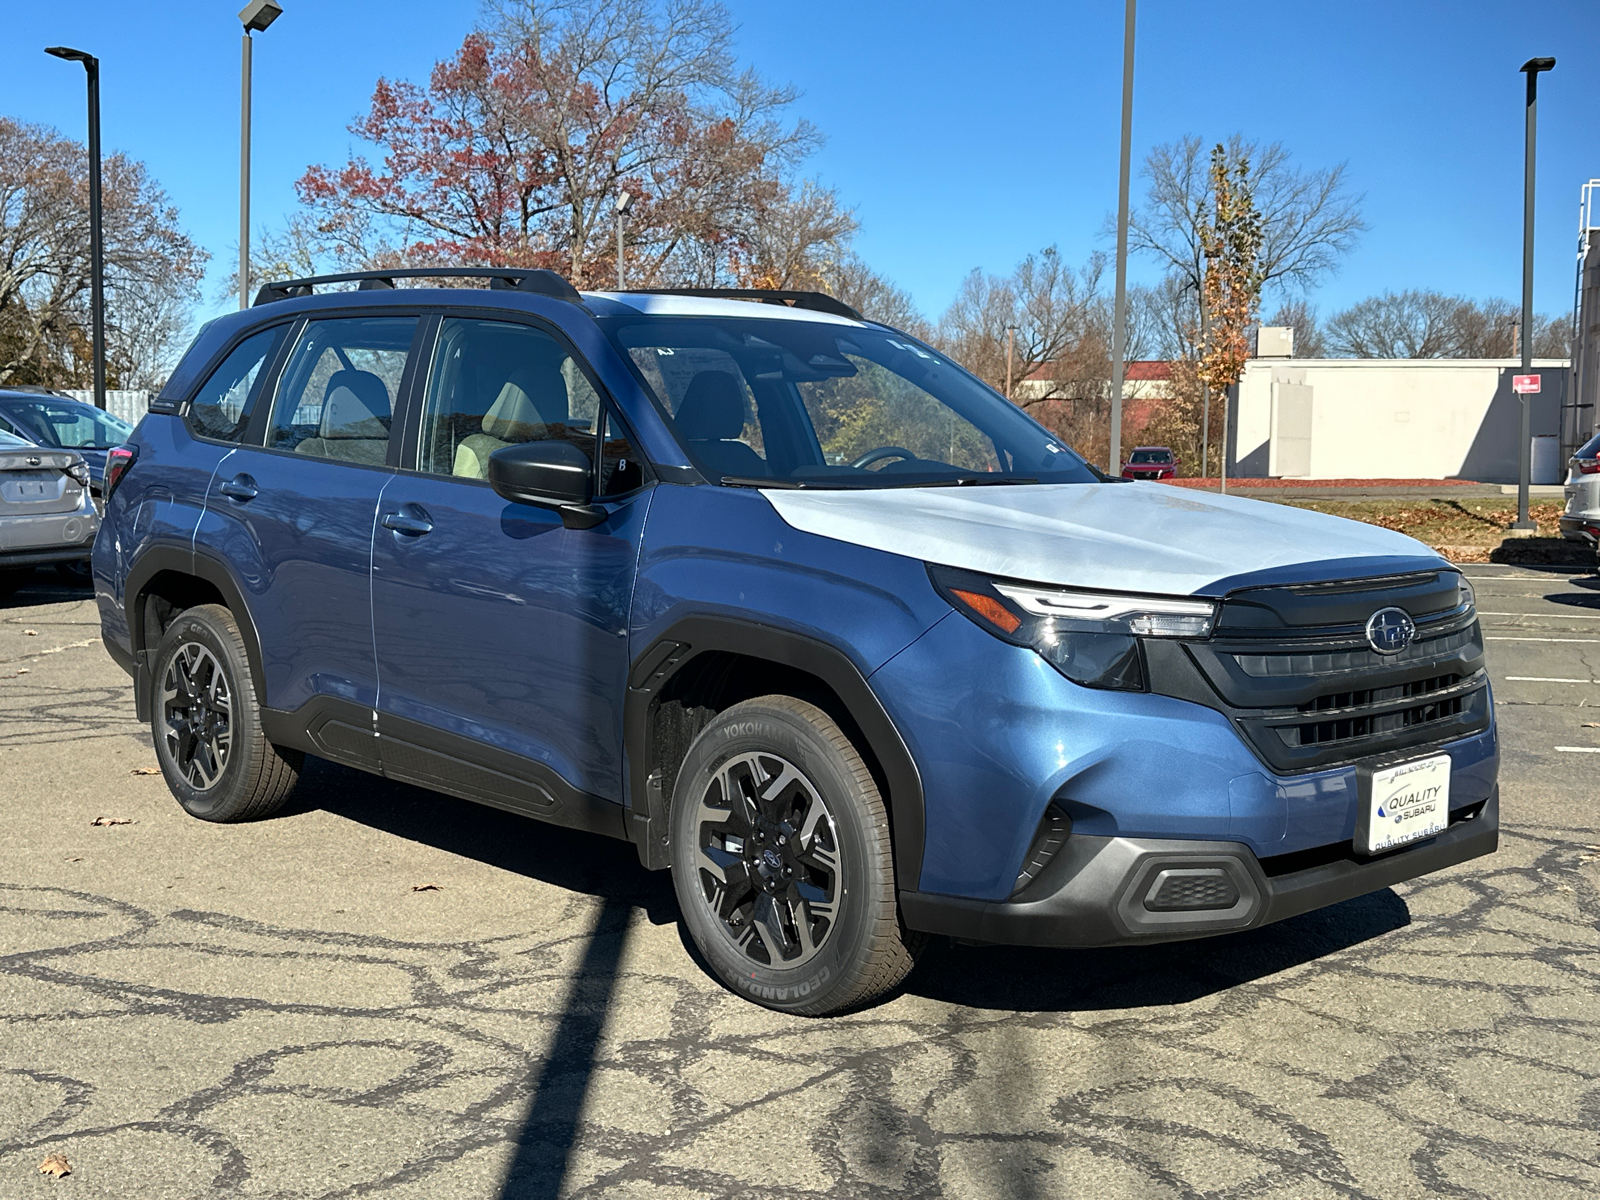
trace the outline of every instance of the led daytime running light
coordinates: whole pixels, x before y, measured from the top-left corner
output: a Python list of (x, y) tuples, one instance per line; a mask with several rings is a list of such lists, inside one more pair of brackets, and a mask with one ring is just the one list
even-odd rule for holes
[(1216, 604), (1207, 600), (1050, 590), (995, 583), (996, 590), (1024, 611), (1032, 615), (1120, 628), (1140, 636), (1178, 638), (1210, 636), (1216, 614)]

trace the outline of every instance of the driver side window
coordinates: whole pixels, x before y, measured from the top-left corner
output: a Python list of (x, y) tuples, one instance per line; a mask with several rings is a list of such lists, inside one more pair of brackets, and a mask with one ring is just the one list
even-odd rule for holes
[(424, 405), (418, 468), (427, 473), (479, 480), (486, 479), (490, 454), (505, 446), (539, 440), (571, 440), (593, 459), (599, 397), (583, 371), (561, 343), (538, 328), (510, 322), (449, 318), (442, 323)]

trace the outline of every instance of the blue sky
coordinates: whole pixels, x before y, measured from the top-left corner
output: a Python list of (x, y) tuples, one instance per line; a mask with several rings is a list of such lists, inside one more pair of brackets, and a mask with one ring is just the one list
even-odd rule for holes
[[(1546, 53), (1559, 61), (1541, 85), (1536, 306), (1547, 313), (1570, 311), (1578, 186), (1600, 173), (1600, 16), (1598, 0), (1259, 2), (1252, 0), (1144, 0), (1140, 12), (1134, 135), (1135, 161), (1148, 146), (1192, 132), (1212, 141), (1234, 132), (1284, 142), (1307, 167), (1346, 161), (1371, 229), (1341, 271), (1311, 297), (1324, 314), (1379, 290), (1427, 287), (1479, 297), (1520, 297), (1523, 60)], [(1115, 204), (1122, 5), (1116, 1), (994, 4), (728, 0), (743, 61), (804, 93), (795, 108), (829, 138), (810, 168), (858, 210), (861, 253), (937, 317), (971, 268), (1003, 272), (1027, 252), (1056, 242), (1072, 262), (1107, 246), (1100, 229)], [(222, 261), (236, 244), (239, 27), (234, 15), (244, 0), (168, 0), (146, 5), (79, 0), (27, 5), (9, 0), (0, 66), (0, 113), (84, 135), (82, 70), (43, 55), (45, 44), (74, 44), (101, 56), (105, 144), (143, 159), (172, 196), (190, 233)], [(278, 223), (294, 206), (292, 183), (311, 162), (343, 162), (354, 141), (346, 131), (380, 74), (421, 80), (476, 22), (477, 0), (283, 0), (286, 15), (256, 42), (255, 224)], [(226, 266), (214, 260), (207, 309)], [(1151, 278), (1153, 269), (1134, 260), (1133, 278)]]

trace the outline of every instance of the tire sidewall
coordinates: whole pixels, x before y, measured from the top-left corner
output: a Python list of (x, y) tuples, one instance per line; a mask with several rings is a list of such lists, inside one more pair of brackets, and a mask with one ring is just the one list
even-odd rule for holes
[[(847, 763), (819, 732), (797, 715), (755, 703), (736, 705), (703, 732), (685, 756), (674, 791), (672, 810), (673, 880), (683, 917), (695, 944), (719, 978), (743, 996), (775, 1009), (799, 1012), (826, 1011), (831, 997), (853, 986), (868, 953), (873, 919), (873, 898), (883, 889), (882, 866), (870, 852), (864, 825), (870, 815)], [(820, 792), (833, 816), (840, 852), (842, 883), (838, 919), (815, 957), (794, 968), (769, 968), (747, 957), (730, 943), (702, 897), (695, 854), (695, 809), (717, 770), (730, 758), (756, 751), (773, 753), (791, 761)]]
[[(170, 790), (187, 813), (198, 818), (213, 821), (230, 821), (246, 799), (244, 793), (253, 747), (256, 715), (252, 680), (236, 634), (210, 612), (193, 609), (181, 613), (164, 634), (151, 669), (151, 727), (157, 759)], [(167, 670), (180, 647), (192, 642), (204, 646), (215, 656), (225, 676), (231, 699), (230, 717), (231, 741), (221, 780), (204, 792), (193, 787), (181, 774), (166, 745), (163, 728), (162, 694)]]

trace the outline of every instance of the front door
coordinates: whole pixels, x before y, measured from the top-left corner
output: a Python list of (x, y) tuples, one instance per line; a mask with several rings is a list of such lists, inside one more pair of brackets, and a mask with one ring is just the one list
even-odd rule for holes
[[(385, 774), (579, 827), (621, 830), (622, 703), (627, 665), (627, 620), (637, 551), (649, 495), (627, 437), (601, 401), (591, 377), (563, 341), (541, 328), (512, 321), (443, 319), (420, 408), (415, 471), (402, 471), (382, 496), (373, 551), (373, 609), (379, 680), (379, 731)], [(591, 530), (565, 529), (557, 513), (501, 499), (485, 481), (488, 456), (503, 445), (542, 439), (571, 440), (601, 462), (600, 496), (610, 516)]]
[(306, 323), (286, 363), (259, 444), (239, 446), (216, 473), (206, 507), (220, 527), (212, 537), (244, 589), (261, 647), (265, 706), (300, 713), (313, 739), (327, 756), (374, 769), (377, 765), (373, 721), (378, 683), (371, 628), (370, 562), (374, 521), (381, 493), (394, 474), (389, 464), (390, 426), (419, 322), (415, 316), (314, 319)]

